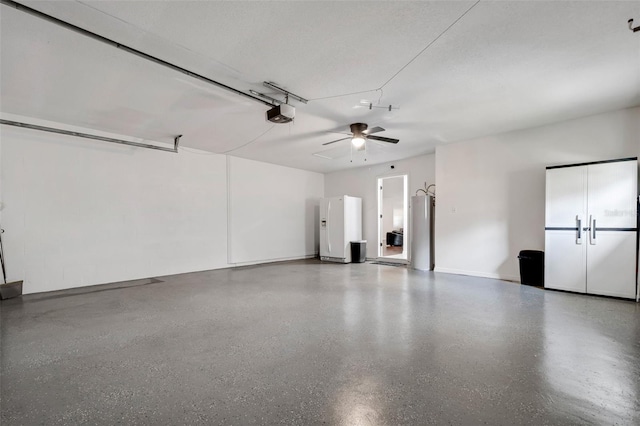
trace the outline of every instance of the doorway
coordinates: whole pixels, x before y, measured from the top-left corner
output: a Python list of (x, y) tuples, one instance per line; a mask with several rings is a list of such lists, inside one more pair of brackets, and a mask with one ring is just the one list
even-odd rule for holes
[(408, 175), (397, 175), (386, 177), (378, 178), (378, 257), (391, 260), (408, 261), (408, 249), (409, 245), (407, 228), (408, 220), (408, 198), (407, 194), (408, 184)]

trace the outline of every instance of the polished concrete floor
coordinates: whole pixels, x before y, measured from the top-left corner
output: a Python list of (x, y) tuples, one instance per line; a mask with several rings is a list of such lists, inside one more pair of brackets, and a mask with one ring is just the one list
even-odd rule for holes
[(410, 271), (403, 267), (367, 264), (324, 264), (310, 260), (180, 275), (25, 297), (2, 302), (1, 425), (64, 424), (279, 424), (396, 425), (404, 424), (503, 425), (640, 424), (640, 306), (634, 302), (549, 291), (488, 279)]

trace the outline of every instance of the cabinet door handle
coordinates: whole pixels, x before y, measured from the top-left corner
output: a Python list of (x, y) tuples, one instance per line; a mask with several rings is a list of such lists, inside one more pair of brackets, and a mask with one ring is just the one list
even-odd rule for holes
[(590, 217), (589, 221), (590, 223), (590, 227), (589, 225), (590, 232), (589, 241), (591, 245), (595, 245), (596, 243), (596, 219), (591, 216)]
[(577, 233), (576, 244), (582, 244), (582, 221), (579, 216), (576, 216), (577, 224)]

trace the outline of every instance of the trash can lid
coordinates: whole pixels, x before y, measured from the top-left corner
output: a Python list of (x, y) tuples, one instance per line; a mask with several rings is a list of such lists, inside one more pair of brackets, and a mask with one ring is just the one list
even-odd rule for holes
[(518, 259), (527, 259), (542, 260), (543, 262), (544, 257), (544, 253), (543, 251), (535, 250), (523, 250), (519, 252)]
[(519, 252), (519, 255), (523, 255), (536, 256), (543, 254), (545, 252), (538, 250), (523, 250)]
[(351, 243), (367, 243), (367, 240), (358, 240), (356, 241), (351, 241)]

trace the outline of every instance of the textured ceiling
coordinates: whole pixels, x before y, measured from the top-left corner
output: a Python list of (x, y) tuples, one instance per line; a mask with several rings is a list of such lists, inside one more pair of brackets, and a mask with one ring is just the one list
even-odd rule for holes
[[(433, 2), (205, 2), (160, 1), (41, 2), (25, 1), (26, 5), (248, 93), (249, 89), (279, 97), (261, 83), (269, 80), (311, 101), (305, 105), (292, 101), (297, 113), (294, 123), (275, 125), (264, 120), (265, 105), (220, 89), (4, 5), (0, 5), (1, 112), (159, 141), (171, 141), (175, 134), (184, 134), (180, 145), (321, 172), (378, 163), (433, 152), (435, 146), (516, 129), (526, 128), (624, 107), (640, 105), (640, 33), (633, 34), (627, 27), (629, 17), (640, 21), (640, 2), (437, 1)], [(339, 138), (351, 122), (364, 122), (388, 129), (379, 135), (401, 139), (397, 146), (368, 141), (367, 152), (350, 155), (349, 140), (322, 147), (322, 143)]]

